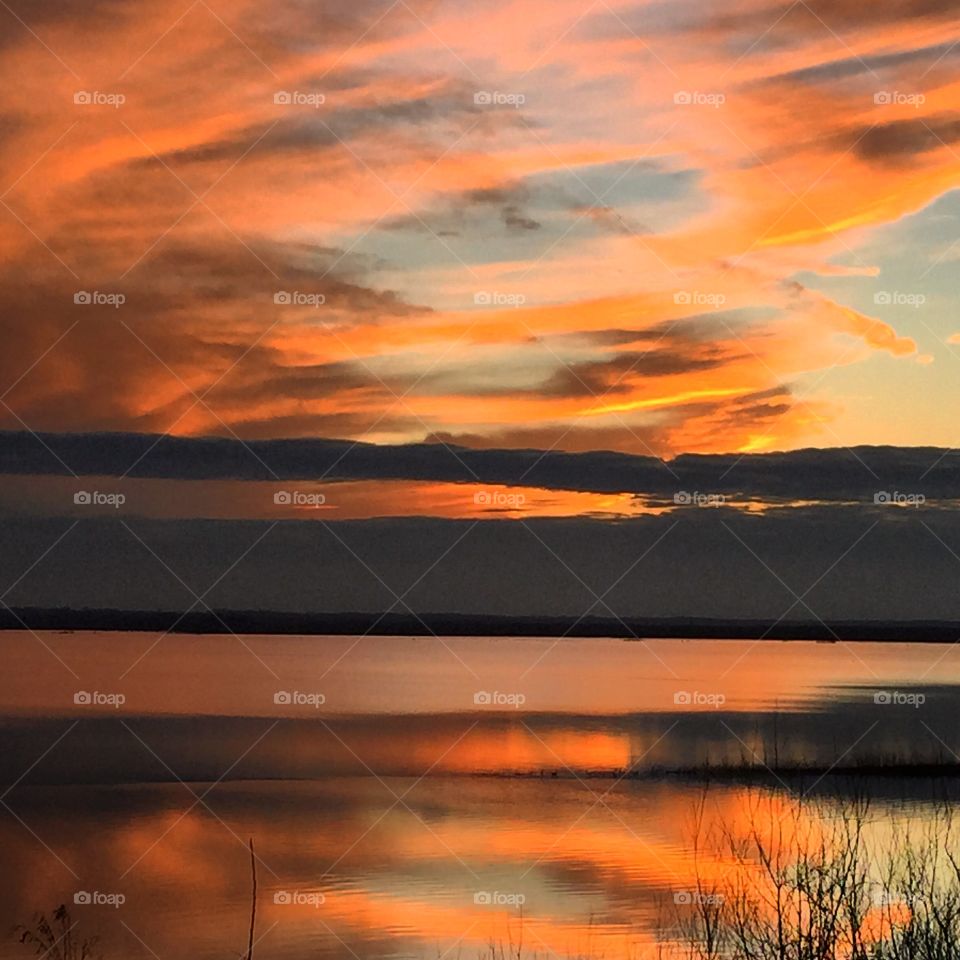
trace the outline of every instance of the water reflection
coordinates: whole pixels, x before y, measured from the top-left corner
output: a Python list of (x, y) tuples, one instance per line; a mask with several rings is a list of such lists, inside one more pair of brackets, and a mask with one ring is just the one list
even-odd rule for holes
[[(655, 950), (667, 916), (691, 889), (731, 875), (730, 850), (713, 841), (696, 846), (696, 811), (706, 802), (729, 836), (747, 836), (759, 797), (768, 824), (798, 823), (815, 837), (820, 815), (796, 807), (801, 795), (833, 803), (843, 769), (877, 767), (856, 783), (875, 800), (870, 834), (880, 846), (894, 847), (896, 819), (926, 823), (937, 799), (955, 800), (957, 658), (951, 647), (783, 644), (562, 641), (369, 638), (246, 638), (247, 652), (232, 637), (165, 637), (162, 658), (151, 635), (3, 635), (0, 642), (9, 670), (0, 681), (13, 708), (0, 722), (2, 732), (0, 842), (4, 863), (0, 926), (6, 929), (62, 902), (70, 904), (80, 935), (102, 934), (105, 957), (223, 957), (245, 949), (250, 891), (247, 838), (255, 838), (259, 861), (258, 958), (479, 956), (491, 940), (524, 944), (526, 955), (638, 957)], [(73, 702), (78, 682), (43, 670), (48, 647), (76, 669), (85, 692), (124, 692), (118, 708)], [(326, 703), (310, 706), (274, 701), (276, 691), (326, 691)], [(79, 891), (124, 896), (120, 907), (71, 903)], [(474, 700), (477, 691), (525, 694), (511, 709)], [(0, 956), (21, 956), (22, 947), (7, 939)]]
[(0, 657), (8, 668), (0, 674), (0, 700), (9, 714), (82, 717), (118, 713), (108, 706), (76, 705), (76, 691), (124, 694), (123, 715), (151, 715), (307, 717), (319, 713), (308, 704), (276, 704), (277, 691), (324, 695), (323, 715), (487, 713), (498, 704), (477, 704), (478, 693), (523, 696), (522, 713), (565, 713), (606, 716), (645, 712), (666, 713), (763, 711), (808, 711), (840, 698), (856, 696), (871, 702), (875, 693), (960, 684), (960, 649), (957, 645), (706, 640), (648, 640), (546, 638), (167, 635), (160, 633), (43, 632), (0, 631)]
[(642, 713), (608, 716), (544, 713), (270, 717), (93, 716), (86, 718), (9, 718), (0, 722), (6, 748), (0, 755), (0, 780), (5, 783), (46, 784), (289, 779), (368, 775), (394, 777), (450, 774), (548, 779), (642, 777), (663, 773), (728, 775), (748, 771), (786, 773), (915, 768), (921, 773), (959, 771), (960, 731), (955, 722), (957, 699), (952, 687), (926, 688), (924, 707), (895, 709), (862, 695), (824, 703), (807, 712), (737, 711)]
[[(12, 925), (40, 906), (72, 900), (75, 890), (123, 893), (122, 907), (73, 907), (82, 934), (103, 933), (108, 956), (169, 956), (222, 957), (243, 947), (250, 890), (245, 838), (256, 837), (261, 888), (258, 956), (431, 956), (448, 949), (474, 957), (490, 939), (523, 936), (532, 951), (613, 956), (637, 955), (654, 945), (668, 906), (699, 883), (719, 881), (732, 869), (727, 852), (709, 844), (694, 852), (690, 843), (703, 785), (623, 781), (615, 784), (448, 778), (378, 780), (370, 776), (305, 783), (235, 783), (191, 789), (175, 784), (117, 787), (22, 788), (0, 825), (6, 864), (1, 920)], [(790, 822), (796, 798), (786, 791), (715, 785), (707, 792), (711, 813), (735, 833), (747, 834), (750, 812), (762, 797), (767, 824)], [(924, 804), (899, 798), (878, 803), (873, 830), (888, 830), (887, 812), (923, 819)], [(931, 780), (922, 785), (929, 798), (937, 794)]]

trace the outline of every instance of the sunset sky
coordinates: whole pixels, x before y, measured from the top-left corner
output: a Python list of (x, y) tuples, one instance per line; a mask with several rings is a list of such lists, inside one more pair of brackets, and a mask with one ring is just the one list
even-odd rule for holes
[(960, 556), (960, 438), (957, 421), (960, 303), (960, 19), (945, 0), (737, 0), (726, 4), (663, 0), (282, 0), (0, 0), (0, 335), (0, 516), (11, 523), (8, 550), (0, 549), (0, 606), (153, 610), (215, 605), (222, 609), (644, 616), (955, 619)]
[(262, 438), (313, 436), (393, 443), (438, 439), (468, 446), (616, 450), (639, 454), (758, 451), (857, 444), (954, 445), (960, 332), (956, 279), (960, 214), (960, 28), (951, 2), (746, 0), (725, 4), (623, 0), (398, 0), (264, 3), (260, 0), (99, 0), (93, 3), (12, 0), (0, 10), (0, 78), (5, 94), (0, 170), (1, 428), (20, 431), (111, 431)]
[[(960, 0), (0, 0), (0, 788), (0, 845), (10, 866), (0, 884), (0, 926), (42, 957), (105, 957), (317, 957), (626, 957), (659, 960), (775, 955), (810, 918), (822, 956), (907, 956), (916, 941), (960, 959), (960, 846), (949, 835), (960, 746)], [(827, 791), (852, 774), (851, 792), (829, 807)]]

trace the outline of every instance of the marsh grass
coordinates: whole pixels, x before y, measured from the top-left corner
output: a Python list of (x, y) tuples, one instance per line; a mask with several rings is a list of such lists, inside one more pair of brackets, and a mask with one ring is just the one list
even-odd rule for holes
[[(960, 843), (953, 808), (945, 804), (913, 817), (886, 811), (874, 817), (870, 800), (864, 794), (827, 801), (793, 800), (785, 807), (782, 795), (757, 791), (750, 795), (742, 822), (707, 821), (706, 793), (695, 814), (692, 849), (696, 870), (696, 889), (665, 932), (661, 953), (706, 960), (952, 960), (960, 959)], [(725, 866), (721, 871), (705, 869), (710, 859), (720, 857)]]
[[(710, 788), (705, 788), (692, 813), (687, 854), (692, 862), (693, 884), (678, 898), (673, 890), (659, 900), (654, 947), (631, 949), (630, 957), (654, 960), (960, 960), (960, 828), (954, 806), (947, 802), (903, 807), (881, 806), (863, 791), (808, 799), (758, 787), (746, 789), (735, 811), (712, 806)], [(551, 951), (525, 950), (522, 935), (480, 951), (476, 960), (559, 960)], [(600, 960), (600, 955), (590, 950), (562, 960)]]
[(98, 938), (81, 938), (75, 935), (75, 922), (71, 918), (66, 906), (60, 904), (49, 919), (45, 914), (37, 914), (31, 926), (18, 926), (15, 931), (19, 941), (45, 960), (99, 960), (100, 955), (97, 951)]
[[(647, 955), (653, 960), (960, 960), (960, 828), (954, 806), (948, 802), (899, 808), (875, 803), (863, 791), (809, 799), (759, 787), (745, 789), (734, 808), (713, 804), (710, 787), (705, 788), (694, 806), (688, 837), (693, 883), (679, 900), (675, 891), (661, 899), (655, 944), (650, 950), (630, 951), (632, 959)], [(39, 914), (31, 926), (17, 928), (19, 941), (45, 960), (99, 960), (98, 938), (77, 938), (67, 907), (59, 906), (49, 918)], [(539, 943), (532, 949), (524, 943), (523, 915), (506, 941), (491, 941), (475, 960), (556, 960), (556, 955)], [(242, 960), (252, 960), (256, 899), (255, 859), (251, 843), (253, 887), (249, 942)], [(563, 960), (607, 960), (602, 954), (589, 949)]]

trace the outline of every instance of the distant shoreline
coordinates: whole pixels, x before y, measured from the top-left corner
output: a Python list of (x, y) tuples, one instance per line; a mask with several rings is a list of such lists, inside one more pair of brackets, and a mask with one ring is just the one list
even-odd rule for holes
[(956, 643), (960, 638), (960, 622), (928, 621), (784, 621), (680, 618), (534, 617), (483, 616), (442, 613), (409, 614), (317, 613), (235, 610), (177, 612), (23, 607), (0, 609), (0, 630), (54, 630), (150, 632), (193, 634), (242, 634), (506, 637), (644, 639), (687, 639), (784, 640), (834, 642), (861, 642)]
[(817, 764), (773, 765), (759, 764), (739, 766), (733, 764), (717, 766), (708, 765), (675, 768), (656, 766), (644, 769), (599, 769), (577, 770), (559, 768), (555, 769), (504, 771), (476, 771), (464, 775), (477, 778), (519, 780), (632, 780), (687, 780), (698, 782), (713, 780), (720, 782), (766, 782), (770, 780), (804, 780), (811, 777), (823, 778), (827, 777), (917, 779), (960, 778), (960, 762), (926, 763), (869, 762), (860, 764)]

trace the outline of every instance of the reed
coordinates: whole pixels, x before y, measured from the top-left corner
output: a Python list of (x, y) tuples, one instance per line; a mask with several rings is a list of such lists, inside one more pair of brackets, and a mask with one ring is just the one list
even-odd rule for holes
[(952, 807), (942, 804), (920, 822), (888, 813), (873, 818), (871, 800), (864, 794), (823, 801), (797, 800), (785, 811), (782, 797), (757, 790), (747, 813), (746, 826), (717, 822), (706, 825), (702, 807), (694, 841), (695, 851), (719, 852), (727, 868), (697, 871), (696, 886), (663, 933), (662, 954), (702, 960), (956, 960), (960, 955), (960, 843)]

